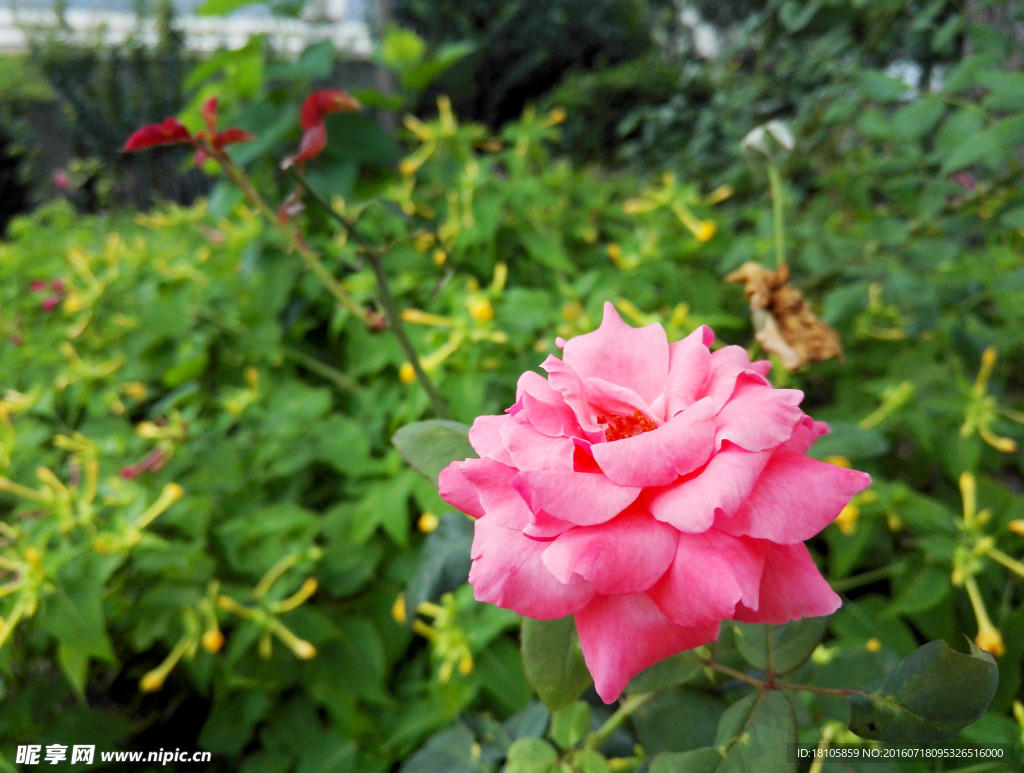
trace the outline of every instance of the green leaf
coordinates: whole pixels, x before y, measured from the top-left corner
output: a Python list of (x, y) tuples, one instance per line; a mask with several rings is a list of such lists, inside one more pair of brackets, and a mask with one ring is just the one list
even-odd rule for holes
[(391, 28), (385, 34), (378, 48), (375, 58), (382, 64), (396, 73), (404, 79), (405, 74), (417, 68), (423, 60), (426, 52), (426, 45), (423, 39), (411, 30)]
[(572, 770), (582, 773), (607, 773), (611, 770), (608, 760), (597, 751), (592, 749), (585, 748), (579, 750), (572, 755)]
[(570, 616), (555, 620), (536, 620), (524, 618), (522, 628), (522, 648), (524, 667), (529, 682), (545, 705), (554, 711), (573, 703), (592, 682), (582, 656), (575, 630), (574, 619)]
[(780, 8), (779, 18), (783, 25), (791, 32), (796, 32), (807, 26), (821, 7), (821, 0), (813, 0), (809, 2), (797, 2), (789, 0)]
[(893, 138), (910, 140), (922, 137), (932, 131), (945, 112), (946, 107), (941, 98), (935, 95), (931, 95), (918, 99), (898, 111), (892, 121)]
[(724, 763), (723, 754), (715, 747), (706, 747), (700, 749), (679, 753), (662, 753), (655, 757), (649, 769), (650, 773), (716, 773)]
[(551, 721), (550, 738), (559, 746), (564, 749), (569, 749), (580, 743), (590, 730), (591, 712), (588, 703), (577, 701), (554, 712)]
[(89, 655), (87, 651), (63, 641), (58, 644), (58, 661), (62, 670), (68, 679), (79, 699), (84, 699), (84, 688), (88, 673)]
[(680, 685), (692, 679), (703, 667), (702, 663), (693, 651), (686, 651), (664, 659), (647, 668), (632, 678), (627, 686), (626, 691), (630, 693), (648, 692), (653, 690)]
[(795, 771), (796, 765), (788, 761), (788, 745), (797, 743), (797, 728), (795, 715), (788, 697), (777, 691), (761, 691), (748, 696), (727, 709), (720, 720), (715, 746), (723, 753), (722, 762), (713, 770), (725, 773), (736, 771)]
[(829, 617), (809, 617), (781, 625), (733, 623), (736, 644), (742, 656), (753, 666), (762, 671), (783, 674), (796, 669), (806, 661), (823, 638), (828, 627)]
[(421, 550), (418, 564), (406, 587), (406, 605), (414, 611), (422, 602), (438, 598), (441, 594), (454, 588), (466, 581), (470, 567), (470, 549), (474, 534), (473, 522), (461, 513), (447, 512), (441, 516), (439, 527), (427, 537)]
[(412, 467), (432, 481), (436, 482), (440, 472), (453, 461), (477, 456), (468, 440), (468, 427), (457, 422), (441, 420), (429, 420), (406, 425), (398, 430), (392, 438), (392, 443)]
[(982, 100), (982, 106), (987, 110), (1001, 110), (1014, 111), (1024, 109), (1024, 73), (994, 70), (987, 73), (983, 85), (990, 93)]
[(401, 78), (403, 86), (417, 92), (425, 89), (445, 72), (461, 60), (476, 50), (477, 44), (469, 42), (457, 42), (445, 46), (437, 52), (437, 54), (406, 71)]
[(505, 773), (554, 773), (558, 760), (557, 752), (550, 744), (540, 739), (532, 738), (519, 738), (509, 746)]
[(871, 99), (883, 103), (896, 101), (907, 91), (908, 86), (901, 80), (876, 70), (864, 70), (857, 73), (857, 79), (862, 90)]
[(473, 750), (476, 740), (472, 731), (465, 724), (458, 722), (453, 726), (442, 731), (430, 738), (424, 746), (404, 763), (400, 769), (400, 773), (480, 773), (486, 769), (474, 755)]
[(849, 698), (852, 707), (849, 728), (863, 738), (891, 743), (920, 744), (937, 743), (951, 738), (984, 714), (998, 686), (998, 670), (993, 657), (971, 644), (971, 654), (958, 653), (942, 641), (933, 641), (919, 648), (904, 660), (898, 667), (879, 682), (864, 689), (869, 695), (854, 695)]
[(197, 15), (225, 15), (248, 5), (253, 4), (259, 0), (207, 0), (203, 4), (196, 9)]

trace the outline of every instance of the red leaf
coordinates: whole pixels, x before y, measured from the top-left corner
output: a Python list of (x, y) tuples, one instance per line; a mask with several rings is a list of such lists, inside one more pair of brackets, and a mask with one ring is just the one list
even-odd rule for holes
[(282, 168), (286, 169), (295, 164), (306, 161), (319, 155), (326, 145), (327, 137), (326, 130), (323, 123), (317, 123), (307, 128), (301, 139), (298, 154), (286, 158), (282, 164)]
[(336, 90), (323, 90), (314, 92), (307, 97), (302, 106), (300, 116), (300, 123), (304, 130), (312, 129), (315, 125), (321, 123), (326, 115), (338, 112), (359, 110), (361, 106), (359, 102), (344, 91)]
[(162, 123), (148, 125), (136, 131), (130, 136), (121, 151), (127, 152), (145, 149), (155, 146), (193, 142), (192, 136), (184, 125), (177, 118), (169, 118)]
[(216, 135), (216, 129), (218, 105), (218, 96), (212, 96), (204, 103), (201, 109), (201, 114), (209, 129), (210, 133)]
[(238, 128), (230, 128), (214, 136), (214, 146), (218, 149), (230, 144), (250, 141), (256, 138), (256, 135), (249, 131)]

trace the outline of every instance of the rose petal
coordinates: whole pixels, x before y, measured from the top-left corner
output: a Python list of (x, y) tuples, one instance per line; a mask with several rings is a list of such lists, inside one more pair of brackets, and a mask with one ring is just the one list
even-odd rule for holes
[(667, 488), (654, 490), (645, 502), (654, 517), (671, 525), (683, 532), (696, 533), (705, 531), (711, 527), (718, 511), (733, 515), (748, 497), (771, 456), (770, 452), (749, 452), (727, 442), (702, 470), (685, 477)]
[(469, 576), (476, 600), (497, 605), (535, 619), (554, 619), (568, 615), (582, 608), (593, 596), (594, 590), (590, 583), (578, 576), (571, 577), (568, 583), (560, 583), (545, 567), (540, 557), (549, 544), (529, 539), (516, 530), (506, 528), (488, 518), (482, 518), (476, 522), (471, 554), (473, 561)]
[(712, 407), (710, 401), (701, 400), (656, 429), (631, 437), (605, 443), (596, 443), (590, 448), (595, 460), (610, 480), (622, 486), (663, 486), (703, 465), (712, 453), (714, 442), (714, 423), (711, 415)]
[(521, 531), (530, 522), (531, 512), (522, 498), (513, 488), (512, 480), (518, 474), (518, 470), (490, 459), (466, 459), (460, 467), (463, 477), (473, 486), (488, 520), (494, 521), (508, 528)]
[(606, 522), (615, 517), (636, 500), (642, 489), (638, 487), (625, 487), (616, 485), (601, 473), (590, 473), (559, 470), (555, 471), (524, 471), (513, 481), (513, 485), (526, 502), (532, 511), (544, 510), (552, 516), (582, 526), (590, 526)]
[(688, 407), (701, 397), (710, 372), (711, 354), (708, 348), (715, 338), (708, 326), (701, 326), (685, 338), (669, 344), (669, 371), (665, 391), (653, 407), (658, 416), (666, 420)]
[(773, 454), (746, 501), (733, 516), (721, 516), (716, 519), (716, 527), (735, 535), (744, 535), (784, 544), (798, 543), (812, 537), (833, 521), (852, 496), (870, 485), (871, 479), (866, 473), (829, 464), (798, 454), (783, 451)]
[(649, 666), (676, 653), (714, 641), (718, 637), (719, 624), (689, 628), (678, 626), (671, 622), (645, 593), (626, 596), (596, 596), (582, 609), (575, 614), (575, 620), (586, 664), (594, 679), (596, 691), (606, 704), (616, 700), (632, 677)]
[(709, 625), (733, 617), (737, 605), (741, 600), (751, 608), (757, 608), (761, 578), (765, 560), (763, 552), (756, 548), (757, 541), (739, 539), (714, 530), (698, 535), (680, 534), (674, 559), (668, 573), (647, 593), (674, 623), (683, 626)]
[(662, 325), (654, 324), (641, 328), (634, 328), (624, 323), (612, 304), (605, 303), (602, 323), (596, 331), (576, 337), (565, 343), (563, 359), (582, 379), (597, 378), (632, 390), (648, 403), (653, 402), (664, 390), (668, 373), (669, 353), (666, 334)]
[(577, 421), (584, 433), (590, 439), (595, 439), (603, 434), (603, 430), (595, 421), (595, 413), (587, 401), (585, 388), (581, 379), (574, 370), (561, 360), (554, 356), (550, 356), (540, 365), (548, 374), (548, 381), (552, 388), (561, 395), (565, 403), (572, 410)]
[(438, 485), (440, 496), (448, 503), (465, 513), (476, 518), (481, 517), (486, 513), (477, 493), (477, 487), (468, 481), (462, 473), (463, 461), (454, 461), (440, 472)]
[(772, 388), (757, 374), (746, 372), (738, 375), (733, 393), (716, 417), (716, 443), (719, 448), (724, 441), (730, 441), (749, 451), (759, 451), (779, 446), (790, 438), (796, 425), (805, 415), (798, 407), (803, 398), (803, 393), (798, 390)]
[(484, 415), (476, 418), (468, 433), (469, 442), (473, 448), (481, 457), (490, 458), (508, 465), (512, 465), (512, 458), (503, 444), (502, 429), (514, 419), (507, 415)]
[(537, 431), (520, 413), (501, 428), (503, 442), (515, 466), (521, 470), (546, 470), (551, 469), (572, 470), (575, 445), (572, 438), (562, 437), (550, 437)]
[(677, 531), (652, 518), (647, 513), (629, 513), (597, 526), (578, 527), (559, 535), (544, 552), (543, 559), (545, 565), (558, 580), (567, 583), (575, 573), (590, 581), (598, 593), (607, 595), (639, 592), (651, 587), (667, 570), (675, 554)]
[(820, 574), (804, 544), (778, 545), (768, 542), (761, 542), (758, 547), (766, 558), (760, 584), (759, 604), (756, 612), (742, 603), (737, 609), (734, 619), (744, 622), (779, 624), (804, 617), (832, 615), (841, 605), (841, 600)]

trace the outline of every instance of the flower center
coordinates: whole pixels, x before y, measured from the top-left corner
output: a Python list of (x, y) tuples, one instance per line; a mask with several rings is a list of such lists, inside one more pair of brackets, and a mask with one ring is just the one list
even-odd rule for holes
[(598, 417), (597, 423), (605, 426), (604, 434), (606, 442), (629, 438), (657, 428), (653, 421), (638, 410), (634, 410), (631, 416)]

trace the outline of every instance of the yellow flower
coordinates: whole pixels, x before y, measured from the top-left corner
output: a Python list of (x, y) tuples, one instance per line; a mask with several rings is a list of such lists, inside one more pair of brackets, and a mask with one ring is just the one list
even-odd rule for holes
[(1000, 632), (997, 628), (985, 626), (980, 629), (975, 639), (975, 645), (996, 657), (999, 657), (1005, 654), (1005, 645)]
[(480, 323), (489, 321), (494, 318), (494, 309), (488, 298), (476, 298), (469, 301), (468, 306), (470, 317), (475, 321)]
[(879, 639), (872, 637), (865, 645), (867, 650), (871, 652), (879, 652), (882, 648), (882, 644)]
[(402, 363), (399, 369), (399, 378), (402, 383), (406, 384), (410, 384), (414, 382), (416, 378), (415, 370), (410, 362), (407, 361)]
[(848, 535), (852, 535), (856, 529), (856, 525), (860, 515), (860, 509), (855, 505), (850, 503), (843, 508), (834, 521), (843, 534)]
[(698, 241), (704, 243), (708, 241), (714, 236), (717, 231), (717, 227), (715, 223), (708, 220), (701, 221), (694, 231), (694, 234)]
[(417, 522), (417, 526), (420, 531), (424, 533), (430, 533), (436, 530), (440, 523), (439, 519), (433, 512), (424, 512), (419, 518)]

